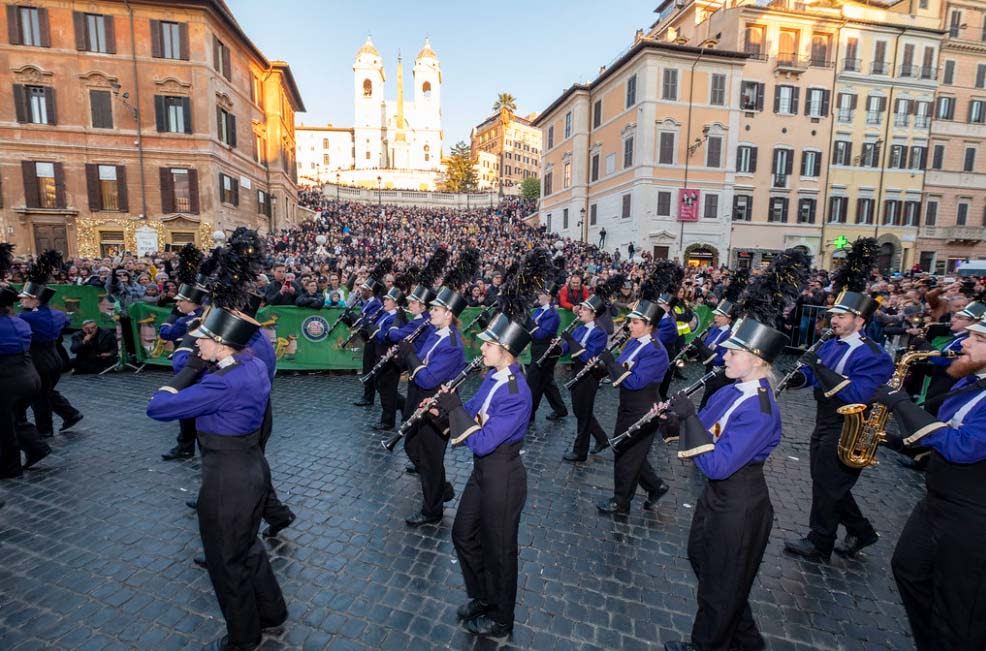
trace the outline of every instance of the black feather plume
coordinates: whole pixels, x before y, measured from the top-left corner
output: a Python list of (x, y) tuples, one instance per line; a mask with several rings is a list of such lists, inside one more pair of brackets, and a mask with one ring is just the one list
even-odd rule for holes
[(218, 260), (212, 292), (213, 304), (219, 307), (230, 310), (242, 310), (248, 307), (250, 300), (249, 294), (255, 285), (257, 275), (263, 270), (264, 252), (263, 242), (255, 231), (240, 226), (230, 237), (226, 245), (218, 251)]
[(444, 280), (444, 285), (458, 292), (473, 281), (479, 269), (480, 263), (480, 252), (474, 247), (467, 247), (460, 255), (455, 265), (446, 276)]
[(738, 302), (738, 317), (751, 318), (767, 326), (775, 327), (787, 306), (794, 303), (809, 277), (809, 265), (807, 257), (801, 251), (789, 249), (775, 257), (769, 267), (760, 275), (752, 278)]
[(178, 265), (176, 274), (178, 282), (182, 284), (192, 285), (196, 280), (196, 276), (203, 261), (203, 254), (195, 245), (188, 243), (181, 248), (177, 254), (178, 260)]
[(684, 277), (684, 271), (676, 262), (668, 260), (661, 260), (656, 263), (653, 272), (641, 283), (640, 294), (641, 299), (655, 302), (661, 294), (676, 292)]
[(34, 283), (41, 284), (47, 284), (55, 272), (61, 269), (62, 263), (62, 257), (60, 252), (53, 250), (45, 250), (31, 266), (27, 273), (28, 280)]
[(382, 283), (385, 276), (390, 273), (393, 267), (392, 259), (387, 258), (378, 261), (372, 271), (370, 272), (369, 277)]
[(206, 287), (211, 287), (219, 266), (223, 249), (223, 246), (216, 246), (205, 259), (201, 262), (196, 279), (196, 282)]
[(448, 263), (450, 257), (447, 249), (441, 246), (436, 248), (434, 252), (418, 276), (417, 282), (430, 290), (434, 285), (435, 280), (443, 273)]
[(861, 237), (854, 242), (847, 253), (843, 263), (835, 272), (832, 278), (833, 288), (836, 293), (846, 290), (857, 292), (864, 292), (879, 251), (879, 246), (875, 238), (865, 238)]
[(606, 281), (597, 285), (594, 291), (604, 302), (608, 302), (611, 298), (617, 294), (627, 280), (627, 276), (623, 274), (612, 274)]
[(537, 292), (546, 286), (551, 279), (554, 272), (550, 253), (546, 249), (538, 247), (528, 252), (521, 258), (519, 263), (514, 262), (504, 275), (504, 281), (497, 296), (499, 311), (512, 320), (522, 322), (526, 321), (528, 309), (534, 301)]
[(725, 290), (723, 294), (723, 299), (735, 304), (739, 299), (745, 289), (749, 285), (750, 275), (748, 269), (740, 269), (733, 274), (729, 285)]
[(13, 266), (13, 253), (14, 245), (7, 243), (0, 243), (0, 281), (4, 278)]
[(407, 294), (410, 290), (416, 281), (421, 275), (421, 270), (415, 266), (411, 266), (405, 271), (395, 276), (394, 284), (402, 293)]

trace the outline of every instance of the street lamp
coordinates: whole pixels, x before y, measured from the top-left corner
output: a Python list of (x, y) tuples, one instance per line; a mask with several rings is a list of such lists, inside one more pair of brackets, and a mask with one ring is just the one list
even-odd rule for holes
[(340, 199), (339, 197), (339, 193), (340, 175), (338, 172), (336, 175), (336, 181), (337, 199), (337, 203), (338, 205)]
[(225, 241), (227, 236), (226, 236), (225, 232), (218, 228), (212, 235), (212, 240), (217, 246), (221, 246)]
[(585, 221), (585, 215), (586, 211), (584, 207), (580, 209), (580, 219), (578, 223), (580, 230), (580, 241), (585, 242), (586, 238), (587, 226), (584, 227)]
[(377, 179), (378, 187), (378, 212), (381, 208), (381, 199), (382, 181), (382, 177), (378, 175)]
[[(111, 88), (114, 95), (131, 111), (135, 121), (136, 131), (136, 143), (138, 152), (141, 196), (141, 207), (142, 211), (141, 218), (147, 219), (147, 210), (145, 177), (141, 122), (139, 103), (139, 88), (138, 91), (137, 100), (132, 107), (129, 103), (129, 92), (125, 91), (121, 94), (121, 85), (115, 81), (111, 81)], [(136, 78), (136, 58), (134, 58), (134, 73)]]

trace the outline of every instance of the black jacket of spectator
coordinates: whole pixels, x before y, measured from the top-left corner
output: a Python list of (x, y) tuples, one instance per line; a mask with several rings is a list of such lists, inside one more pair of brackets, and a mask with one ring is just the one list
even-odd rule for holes
[(305, 307), (315, 309), (321, 309), (324, 304), (324, 298), (319, 292), (311, 293), (304, 291), (302, 291), (297, 297), (294, 304), (299, 307)]
[(102, 329), (97, 329), (96, 333), (89, 341), (85, 341), (85, 334), (82, 330), (73, 334), (70, 349), (75, 356), (72, 366), (77, 374), (86, 373), (95, 373), (105, 369), (116, 362), (117, 344), (115, 334), (108, 330)]
[(288, 292), (281, 293), (282, 283), (272, 282), (267, 285), (264, 296), (266, 305), (286, 305), (291, 306), (295, 305), (296, 299), (304, 293), (302, 287), (295, 281), (291, 281), (295, 291), (294, 293)]

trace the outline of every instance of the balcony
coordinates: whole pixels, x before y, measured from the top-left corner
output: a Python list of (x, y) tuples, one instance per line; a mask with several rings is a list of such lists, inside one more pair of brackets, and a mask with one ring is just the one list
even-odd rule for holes
[(835, 68), (835, 61), (829, 60), (823, 55), (817, 55), (809, 58), (808, 63), (809, 67), (824, 68)]
[[(898, 76), (904, 78), (914, 78), (918, 76), (918, 66), (910, 64), (904, 64), (900, 66)], [(879, 73), (873, 73), (876, 74), (881, 74)]]
[(937, 68), (928, 66), (922, 66), (920, 70), (920, 78), (923, 80), (937, 80)]
[(808, 60), (800, 58), (797, 53), (779, 53), (776, 58), (776, 69), (791, 73), (801, 73), (808, 69)]
[(931, 120), (929, 116), (915, 115), (915, 119), (914, 124), (915, 128), (929, 128)]
[(894, 126), (899, 127), (904, 127), (908, 126), (909, 118), (909, 114), (894, 114)]
[(888, 75), (890, 71), (890, 67), (889, 64), (883, 61), (876, 61), (871, 64), (870, 71), (871, 74), (880, 75)]
[(746, 46), (745, 52), (751, 60), (767, 61), (768, 55), (764, 52), (757, 46)]
[(951, 242), (981, 242), (986, 234), (986, 229), (966, 226), (952, 226), (950, 227), (944, 227), (937, 229), (945, 239)]
[(837, 121), (847, 123), (852, 122), (854, 112), (850, 109), (844, 109), (840, 108), (837, 112)]
[(845, 58), (843, 61), (843, 71), (848, 72), (860, 72), (862, 69), (862, 63), (861, 59), (855, 58)]
[(877, 125), (881, 124), (882, 120), (882, 111), (866, 111), (866, 125)]
[(773, 188), (786, 189), (787, 187), (788, 175), (784, 173), (777, 173), (773, 175), (772, 186)]

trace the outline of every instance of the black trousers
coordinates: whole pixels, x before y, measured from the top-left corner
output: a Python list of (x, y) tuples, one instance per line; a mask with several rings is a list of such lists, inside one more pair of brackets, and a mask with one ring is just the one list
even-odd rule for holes
[[(372, 340), (364, 343), (363, 349), (362, 366), (362, 376), (368, 374), (375, 364), (376, 360), (375, 344)], [(373, 403), (376, 387), (376, 380), (372, 379), (363, 385), (363, 401)]]
[[(659, 424), (655, 421), (615, 448), (614, 469), (614, 498), (621, 508), (628, 508), (635, 494), (638, 485), (649, 493), (657, 490), (663, 483), (650, 464), (647, 457), (652, 446)], [(614, 433), (617, 437), (648, 412), (656, 398), (652, 392), (621, 390), (621, 396)]]
[(379, 393), (382, 410), (380, 419), (380, 423), (393, 427), (395, 425), (397, 412), (403, 401), (400, 396), (398, 389), (400, 378), (400, 370), (395, 363), (391, 362), (384, 366), (375, 378), (377, 392)]
[[(734, 380), (727, 377), (723, 371), (718, 376), (706, 384), (699, 406), (699, 410), (705, 407), (709, 399), (722, 387), (732, 384)], [(706, 372), (709, 372), (714, 369), (710, 365), (706, 367)]]
[(53, 433), (53, 413), (57, 414), (64, 420), (76, 416), (78, 412), (55, 388), (60, 378), (63, 367), (61, 359), (52, 342), (51, 344), (32, 344), (31, 349), (31, 356), (41, 381), (41, 390), (36, 393), (31, 401), (31, 405), (37, 428), (42, 435), (49, 435)]
[(532, 406), (531, 419), (533, 420), (541, 401), (542, 397), (546, 398), (554, 413), (567, 414), (568, 410), (564, 403), (554, 376), (558, 357), (553, 357), (545, 360), (540, 367), (535, 362), (540, 355), (535, 355), (532, 349), (532, 362), (526, 366), (525, 376), (532, 395)]
[[(572, 407), (576, 418), (577, 431), (573, 447), (573, 453), (580, 457), (586, 457), (589, 449), (589, 435), (599, 444), (605, 444), (608, 440), (604, 431), (593, 414), (595, 397), (599, 387), (598, 379), (591, 372), (582, 377), (579, 382), (570, 389)], [(573, 365), (573, 374), (578, 372), (582, 365)]]
[(184, 450), (194, 451), (197, 435), (197, 431), (195, 423), (195, 419), (179, 419), (179, 433), (176, 439), (178, 446)]
[(973, 509), (967, 504), (950, 503), (929, 494), (917, 504), (903, 530), (892, 559), (892, 569), (908, 618), (918, 651), (980, 651), (986, 648), (986, 548), (982, 545), (986, 535), (986, 515), (981, 507)]
[[(666, 401), (668, 397), (668, 392), (674, 377), (675, 372), (678, 368), (674, 365), (670, 365), (665, 375), (660, 384), (659, 393), (662, 401)], [(680, 352), (684, 345), (685, 336), (678, 336), (671, 350), (667, 351), (670, 359), (672, 359)]]
[(862, 514), (851, 492), (862, 470), (848, 467), (839, 460), (837, 446), (842, 424), (817, 425), (810, 438), (810, 467), (812, 482), (812, 502), (810, 515), (808, 539), (823, 553), (831, 553), (837, 536), (837, 529), (840, 524), (846, 528), (847, 534), (863, 537), (871, 536), (874, 530), (870, 522)]
[(765, 648), (765, 643), (756, 626), (748, 600), (750, 591), (763, 557), (773, 523), (773, 511), (763, 473), (763, 463), (746, 465), (726, 480), (709, 481), (697, 504), (688, 538), (688, 557), (698, 581), (697, 599), (698, 609), (692, 631), (692, 643), (702, 651), (727, 651), (731, 649), (757, 650)]
[[(289, 508), (280, 501), (272, 484), (271, 475), (268, 468), (268, 475), (267, 495), (263, 511), (263, 519), (269, 524), (275, 526), (286, 525), (291, 521), (293, 514)], [(272, 433), (272, 405), (269, 397), (268, 399), (259, 435), (259, 443), (261, 452), (265, 455), (267, 443)]]
[(502, 445), (485, 457), (474, 457), (474, 467), (460, 500), (452, 530), (452, 538), (462, 570), (468, 597), (486, 602), (492, 607), (491, 616), (500, 624), (513, 626), (518, 577), (518, 529), (527, 494), (526, 470), (520, 457), (521, 442)]
[(38, 432), (26, 419), (27, 406), (41, 387), (40, 378), (29, 355), (24, 353), (0, 356), (0, 477), (19, 475), (22, 471), (21, 452), (22, 448), (29, 459), (40, 457), (50, 451), (49, 446), (40, 439)]
[[(422, 501), (421, 514), (430, 517), (442, 516), (444, 510), (444, 497), (448, 483), (445, 472), (444, 459), (449, 440), (439, 432), (434, 422), (427, 415), (406, 435), (404, 441), (405, 451), (417, 470), (422, 489)], [(424, 399), (432, 397), (438, 389), (423, 390), (412, 381), (408, 385), (408, 394), (404, 409), (405, 420), (413, 413)]]
[(200, 431), (198, 440), (202, 453), (202, 483), (198, 499), (199, 527), (210, 578), (226, 623), (230, 645), (246, 645), (260, 643), (261, 628), (281, 623), (287, 617), (287, 609), (264, 546), (257, 537), (270, 481), (269, 470), (260, 448), (258, 431), (246, 436), (220, 436)]

